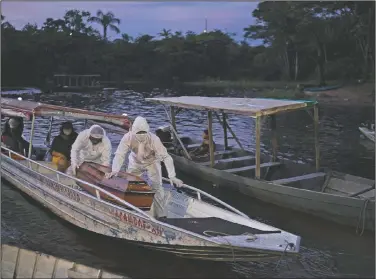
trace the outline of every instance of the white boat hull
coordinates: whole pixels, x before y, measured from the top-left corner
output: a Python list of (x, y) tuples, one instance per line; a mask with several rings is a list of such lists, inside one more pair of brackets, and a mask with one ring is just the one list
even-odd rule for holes
[[(240, 237), (244, 238), (247, 236), (221, 237), (206, 237), (160, 222), (153, 218), (148, 218), (138, 212), (126, 209), (96, 198), (85, 192), (72, 188), (74, 180), (66, 176), (60, 175), (60, 181), (35, 170), (32, 161), (28, 161), (33, 165), (31, 170), (27, 164), (12, 159), (2, 154), (1, 166), (2, 176), (17, 188), (39, 202), (64, 220), (84, 229), (100, 234), (129, 241), (152, 249), (169, 252), (184, 257), (203, 260), (222, 261), (254, 261), (279, 258), (287, 247), (278, 244), (288, 241), (290, 236), (295, 246), (285, 254), (296, 255), (299, 251), (300, 238), (282, 231), (280, 236), (266, 235), (261, 235), (258, 240), (252, 243), (247, 247), (239, 247), (231, 244), (232, 240), (239, 241)], [(270, 242), (272, 246), (265, 249), (266, 241)]]
[(368, 139), (374, 142), (375, 144), (375, 132), (366, 128), (367, 127), (359, 127), (360, 132)]

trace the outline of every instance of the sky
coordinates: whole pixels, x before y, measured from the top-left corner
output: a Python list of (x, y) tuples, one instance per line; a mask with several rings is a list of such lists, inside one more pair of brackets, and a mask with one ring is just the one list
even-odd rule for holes
[[(40, 28), (47, 17), (56, 18), (62, 18), (67, 10), (72, 9), (76, 9), (89, 11), (94, 16), (99, 8), (105, 13), (109, 11), (113, 12), (121, 21), (119, 28), (121, 32), (136, 37), (141, 34), (149, 34), (155, 36), (163, 29), (171, 29), (172, 32), (181, 31), (185, 32), (189, 30), (200, 34), (205, 28), (205, 18), (207, 18), (208, 30), (219, 29), (223, 31), (238, 33), (234, 39), (241, 40), (243, 36), (243, 28), (255, 23), (251, 13), (257, 6), (258, 2), (156, 2), (104, 2), (56, 1), (43, 1), (38, 2), (30, 1), (2, 1), (1, 6), (1, 12), (10, 23), (18, 29), (29, 23), (36, 23)], [(109, 39), (115, 39), (121, 36), (111, 31), (109, 33)], [(96, 24), (91, 25), (102, 32), (100, 26)]]

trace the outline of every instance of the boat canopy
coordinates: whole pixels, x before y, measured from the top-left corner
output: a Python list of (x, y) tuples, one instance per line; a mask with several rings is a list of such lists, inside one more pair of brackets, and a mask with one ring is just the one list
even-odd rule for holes
[(107, 114), (107, 113), (91, 111), (86, 110), (47, 104), (37, 102), (29, 101), (7, 98), (1, 98), (1, 115), (20, 117), (24, 118), (27, 120), (31, 120), (33, 115), (43, 117), (51, 117), (55, 116), (60, 117), (68, 117), (80, 119), (92, 120), (100, 122), (110, 123), (121, 127), (127, 130), (129, 130), (131, 123), (127, 115), (123, 115)]
[(240, 98), (218, 97), (185, 96), (179, 97), (153, 98), (145, 99), (148, 101), (159, 103), (182, 108), (202, 110), (218, 111), (226, 113), (232, 113), (245, 115), (255, 117), (266, 115), (271, 115), (283, 112), (296, 110), (306, 108), (312, 107), (318, 102), (307, 100), (292, 100), (282, 99), (260, 98)]

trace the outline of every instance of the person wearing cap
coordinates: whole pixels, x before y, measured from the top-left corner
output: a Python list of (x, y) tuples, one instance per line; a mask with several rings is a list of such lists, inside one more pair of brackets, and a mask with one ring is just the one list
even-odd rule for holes
[(111, 140), (107, 137), (106, 133), (102, 127), (98, 125), (94, 125), (89, 128), (83, 131), (78, 135), (75, 141), (72, 146), (70, 157), (71, 157), (71, 166), (68, 168), (67, 173), (72, 175), (76, 175), (76, 169), (84, 162), (93, 162), (102, 165), (106, 166), (110, 166), (110, 158), (112, 150)]
[(184, 183), (176, 177), (175, 169), (173, 160), (162, 143), (159, 137), (149, 131), (149, 126), (145, 118), (137, 116), (129, 132), (124, 135), (115, 153), (112, 166), (112, 172), (106, 174), (106, 178), (110, 178), (117, 175), (121, 168), (124, 162), (126, 154), (130, 150), (129, 160), (127, 172), (139, 176), (146, 172), (147, 175), (151, 182), (151, 186), (155, 192), (154, 200), (152, 209), (153, 211), (152, 215), (160, 216), (164, 216), (164, 198), (165, 194), (162, 184), (162, 177), (161, 162), (163, 161), (167, 171), (171, 184), (175, 184), (177, 187), (181, 187)]
[(73, 143), (74, 143), (78, 135), (74, 130), (72, 122), (69, 121), (62, 123), (59, 135), (55, 137), (52, 143), (50, 150), (52, 157), (52, 162), (57, 165), (59, 171), (65, 172), (65, 170), (69, 167), (70, 163), (71, 156), (70, 155)]
[[(19, 117), (12, 117), (5, 122), (4, 129), (1, 135), (1, 143), (11, 150), (20, 154), (24, 156), (28, 156), (29, 143), (24, 139), (22, 135), (24, 126), (23, 119)], [(13, 159), (17, 159), (19, 160), (23, 158), (15, 155), (11, 155)]]

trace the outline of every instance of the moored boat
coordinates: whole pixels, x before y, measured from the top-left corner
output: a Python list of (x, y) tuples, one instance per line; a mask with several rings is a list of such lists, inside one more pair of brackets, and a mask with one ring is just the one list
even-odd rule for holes
[[(252, 98), (228, 98), (184, 96), (165, 98), (148, 98), (147, 100), (170, 107), (169, 111), (165, 107), (170, 123), (170, 127), (175, 145), (169, 149), (178, 169), (182, 172), (213, 183), (220, 187), (228, 187), (263, 201), (309, 214), (340, 224), (356, 227), (361, 234), (364, 229), (375, 230), (375, 180), (368, 179), (347, 174), (320, 167), (320, 157), (318, 135), (318, 105), (316, 101), (302, 101)], [(306, 110), (309, 114), (313, 109), (313, 115), (315, 131), (315, 152), (316, 156), (315, 165), (297, 163), (287, 160), (277, 159), (276, 115), (297, 110)], [(203, 110), (208, 112), (209, 153), (205, 156), (192, 157), (189, 152), (201, 145), (198, 141), (189, 137), (180, 137), (177, 131), (175, 120), (180, 109)], [(228, 123), (228, 113), (252, 117), (256, 121), (255, 141), (256, 145), (255, 152), (245, 150)], [(270, 126), (272, 131), (272, 156), (261, 154), (260, 147), (261, 143), (260, 134), (262, 121), (269, 117)], [(224, 144), (213, 144), (213, 135), (212, 130), (213, 114), (224, 129)], [(231, 133), (239, 147), (228, 146), (227, 130)], [(222, 118), (217, 114), (222, 112)]]
[[(149, 210), (142, 209), (118, 196), (115, 192), (104, 189), (111, 183), (104, 181), (95, 181), (91, 178), (83, 180), (58, 171), (52, 162), (36, 159), (30, 151), (27, 157), (17, 153), (21, 160), (14, 160), (11, 155), (16, 153), (2, 145), (1, 170), (2, 176), (17, 188), (28, 195), (65, 220), (77, 226), (96, 233), (129, 241), (153, 249), (173, 253), (179, 256), (193, 259), (219, 261), (253, 261), (279, 259), (282, 255), (291, 256), (299, 255), (300, 237), (249, 218), (248, 216), (220, 200), (196, 188), (186, 185), (182, 187), (181, 193), (169, 184), (164, 184), (166, 195), (165, 217), (155, 218)], [(32, 145), (36, 118), (49, 117), (51, 122), (57, 117), (70, 118), (116, 125), (128, 130), (130, 122), (126, 115), (114, 115), (30, 102), (11, 100), (3, 98), (1, 102), (3, 116), (16, 116), (31, 120), (31, 132), (30, 141)], [(40, 153), (47, 152), (48, 144), (44, 147), (38, 147)], [(102, 167), (95, 166), (95, 174)], [(124, 193), (125, 185), (121, 190), (116, 193)], [(211, 202), (204, 201), (204, 197)]]
[(42, 253), (28, 250), (9, 245), (3, 244), (1, 246), (1, 278), (12, 278), (16, 279), (21, 278), (70, 278), (72, 279), (77, 278), (130, 278), (102, 270), (66, 260)]
[(361, 132), (364, 137), (372, 141), (373, 142), (375, 142), (375, 134), (374, 125), (373, 123), (373, 127), (369, 127), (363, 126), (359, 127), (359, 131)]

